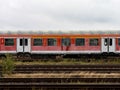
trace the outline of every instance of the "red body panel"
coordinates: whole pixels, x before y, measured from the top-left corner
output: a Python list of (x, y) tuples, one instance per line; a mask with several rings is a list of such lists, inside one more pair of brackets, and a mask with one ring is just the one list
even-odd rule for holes
[[(85, 46), (76, 46), (75, 44), (75, 40), (73, 37), (71, 40), (71, 45), (69, 46), (61, 46), (61, 39), (59, 39), (61, 38), (57, 39), (57, 45), (55, 46), (47, 46), (47, 39), (43, 39), (43, 46), (33, 46), (32, 44), (32, 49), (31, 47), (32, 51), (89, 51), (87, 50), (94, 51), (100, 51), (101, 49), (101, 39), (99, 39), (99, 45), (97, 46), (89, 46), (89, 38), (86, 38), (85, 41)], [(33, 40), (32, 41), (33, 43)]]
[[(77, 46), (76, 47), (75, 42), (71, 45), (69, 50), (72, 51), (89, 51), (87, 50), (93, 51), (97, 51), (101, 50), (101, 39), (99, 39), (99, 45), (97, 46), (89, 46), (89, 38), (86, 38), (85, 41), (85, 46)], [(75, 41), (75, 40), (74, 39), (74, 41)]]
[(2, 39), (0, 37), (0, 52), (1, 50), (1, 45), (2, 41), (1, 43)]
[(43, 38), (43, 46), (33, 46), (33, 40), (32, 38), (32, 43), (31, 50), (34, 51), (60, 51), (61, 49), (59, 41), (59, 39), (57, 39), (57, 45), (55, 46), (47, 46), (47, 39), (45, 38)]
[(0, 45), (1, 51), (16, 51), (16, 39), (14, 37), (14, 46), (5, 46), (5, 44), (3, 43), (1, 43), (1, 47)]
[(118, 43), (118, 38), (114, 39), (116, 40), (116, 51), (120, 51), (120, 47)]

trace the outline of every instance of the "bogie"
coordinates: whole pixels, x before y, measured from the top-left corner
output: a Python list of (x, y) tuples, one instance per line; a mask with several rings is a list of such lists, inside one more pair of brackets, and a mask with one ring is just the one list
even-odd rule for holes
[(5, 60), (6, 59), (6, 55), (0, 55), (0, 60)]

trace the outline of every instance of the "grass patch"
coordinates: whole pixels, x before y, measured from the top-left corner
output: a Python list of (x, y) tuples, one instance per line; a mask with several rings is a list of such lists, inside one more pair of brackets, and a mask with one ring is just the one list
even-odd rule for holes
[(3, 59), (1, 63), (2, 67), (2, 75), (5, 74), (12, 74), (12, 72), (14, 69), (14, 64), (15, 66), (14, 61), (11, 55), (10, 54), (6, 54), (6, 58), (4, 60)]
[(19, 61), (15, 62), (15, 65), (92, 65), (96, 64), (94, 65), (99, 64), (103, 64), (101, 65), (105, 64), (103, 65), (110, 64), (120, 64), (120, 59), (107, 60), (103, 60), (99, 59), (97, 60), (93, 59), (88, 62), (87, 60), (83, 60), (69, 59), (64, 59), (57, 61), (53, 59), (47, 61), (45, 60), (40, 60), (36, 61), (26, 62)]
[(53, 60), (55, 59), (48, 60), (44, 60), (30, 61), (23, 61), (25, 62), (21, 61), (15, 61), (10, 57), (12, 56), (7, 56), (7, 59), (6, 57), (7, 60), (0, 60), (0, 64), (5, 66), (2, 67), (6, 66), (7, 67), (8, 65), (8, 68), (11, 64), (11, 66), (18, 65), (94, 65), (99, 64), (97, 65), (102, 64), (102, 65), (105, 64), (103, 65), (112, 64), (120, 64), (120, 59), (115, 59), (117, 58), (113, 59), (115, 58), (111, 59), (96, 59), (98, 60), (94, 59), (88, 59), (90, 60), (84, 59), (73, 59), (69, 58), (68, 60), (68, 58), (59, 60)]

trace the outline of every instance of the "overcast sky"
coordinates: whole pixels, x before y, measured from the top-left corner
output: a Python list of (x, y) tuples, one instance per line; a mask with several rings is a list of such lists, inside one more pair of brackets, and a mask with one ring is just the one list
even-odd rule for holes
[(78, 31), (82, 30), (82, 31), (86, 30), (90, 30), (95, 31), (100, 30), (104, 31), (105, 30), (120, 30), (120, 0), (0, 0), (0, 31), (18, 31), (16, 30), (23, 31), (40, 31), (51, 31), (49, 30), (56, 31)]

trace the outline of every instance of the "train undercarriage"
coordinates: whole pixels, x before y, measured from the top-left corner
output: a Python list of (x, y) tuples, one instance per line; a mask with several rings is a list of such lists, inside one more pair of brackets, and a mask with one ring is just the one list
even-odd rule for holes
[[(115, 58), (119, 59), (118, 58), (120, 59), (120, 54), (112, 53), (106, 53), (92, 54), (37, 54), (23, 53), (18, 53), (16, 54), (10, 54), (12, 55), (14, 59), (21, 60), (36, 60), (34, 59), (39, 60), (58, 60), (67, 59), (65, 58), (69, 59), (84, 60), (89, 60), (87, 61), (92, 60), (95, 59), (93, 60), (107, 59), (117, 59)], [(0, 54), (0, 59), (5, 59), (7, 54)]]

